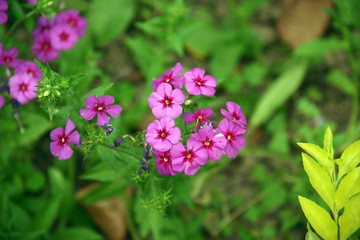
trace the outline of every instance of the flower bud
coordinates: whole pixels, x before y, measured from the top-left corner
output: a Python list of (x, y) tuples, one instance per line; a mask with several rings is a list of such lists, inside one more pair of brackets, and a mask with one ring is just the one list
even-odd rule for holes
[(45, 91), (43, 95), (45, 96), (43, 97), (45, 97), (49, 96), (50, 92), (49, 91)]

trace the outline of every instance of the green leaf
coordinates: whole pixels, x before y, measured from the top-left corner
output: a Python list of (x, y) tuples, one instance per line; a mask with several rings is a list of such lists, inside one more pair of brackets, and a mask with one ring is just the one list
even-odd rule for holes
[(347, 147), (343, 153), (340, 158), (341, 158), (342, 163), (339, 167), (339, 174), (338, 179), (339, 179), (344, 175), (349, 172), (357, 166), (360, 162), (360, 140), (353, 143), (348, 147)]
[(107, 83), (109, 84), (104, 84), (92, 90), (87, 94), (84, 96), (82, 98), (81, 102), (84, 102), (86, 98), (90, 95), (94, 95), (98, 97), (105, 94), (107, 90), (108, 90), (113, 87), (113, 84), (115, 83)]
[(113, 181), (117, 179), (122, 176), (122, 174), (126, 172), (128, 168), (125, 164), (120, 161), (117, 161), (116, 165), (120, 172), (115, 172), (112, 167), (109, 167), (109, 165), (103, 162), (102, 162), (97, 165), (93, 167), (87, 172), (79, 177), (82, 179), (91, 180), (93, 180), (106, 182), (109, 181)]
[(108, 147), (107, 147), (100, 145), (98, 146), (97, 147), (97, 152), (101, 160), (111, 167), (114, 171), (115, 172), (119, 171), (118, 170), (117, 165), (117, 160), (115, 156), (116, 152)]
[(92, 3), (88, 18), (89, 22), (89, 31), (93, 34), (97, 44), (104, 45), (112, 40), (121, 34), (128, 26), (130, 22), (134, 15), (135, 9), (135, 1), (131, 0), (109, 0), (105, 1), (101, 0), (93, 0)]
[(335, 69), (328, 74), (327, 73), (326, 79), (329, 83), (336, 87), (344, 93), (350, 96), (353, 96), (355, 93), (355, 87), (353, 83), (341, 70)]
[(51, 239), (54, 240), (62, 240), (64, 239), (69, 240), (76, 240), (80, 239), (87, 240), (98, 240), (105, 239), (100, 234), (93, 230), (88, 228), (80, 227), (72, 227), (74, 228), (69, 228), (58, 231), (53, 235)]
[(340, 210), (346, 203), (349, 199), (351, 197), (360, 192), (360, 168), (355, 168), (346, 175), (341, 181), (335, 193), (335, 200), (337, 209)]
[(32, 144), (37, 140), (51, 127), (51, 123), (49, 122), (47, 118), (46, 118), (41, 115), (34, 113), (27, 113), (23, 112), (23, 116), (21, 119), (23, 123), (25, 129), (23, 134), (19, 135), (18, 136), (18, 140), (16, 140), (17, 144), (20, 145), (27, 145)]
[(305, 240), (320, 240), (316, 234), (317, 233), (314, 233), (311, 229), (309, 224), (307, 224), (307, 227), (308, 231), (305, 237)]
[(325, 133), (324, 138), (323, 149), (328, 152), (331, 158), (333, 159), (334, 157), (333, 140), (333, 134), (330, 128), (331, 127), (327, 127), (327, 129)]
[(294, 55), (298, 57), (304, 57), (308, 58), (319, 57), (323, 57), (325, 53), (333, 51), (345, 50), (347, 48), (347, 44), (345, 41), (338, 39), (333, 38), (330, 38), (326, 39), (316, 39), (312, 41), (303, 44), (296, 48), (294, 52)]
[(340, 240), (345, 240), (353, 234), (360, 226), (360, 194), (358, 194), (353, 197), (346, 203), (344, 208), (345, 208), (344, 212), (339, 218), (340, 236)]
[(56, 196), (49, 199), (42, 207), (37, 213), (33, 221), (32, 226), (32, 230), (49, 230), (51, 226), (52, 226), (57, 215), (59, 209), (60, 197), (61, 196), (57, 195)]
[(306, 62), (296, 62), (285, 70), (281, 75), (266, 91), (262, 96), (257, 103), (253, 114), (251, 118), (251, 129), (253, 129), (265, 122), (272, 116), (273, 112), (283, 105), (286, 101), (299, 87), (304, 77), (306, 72), (307, 66)]
[(332, 179), (335, 163), (335, 162), (330, 156), (328, 152), (316, 145), (309, 143), (298, 143), (299, 146), (304, 150), (309, 153), (312, 157), (316, 159), (319, 164), (325, 168), (327, 172), (329, 177)]
[(62, 173), (59, 169), (53, 167), (51, 168), (50, 168), (48, 172), (50, 181), (50, 185), (51, 191), (53, 195), (62, 195), (66, 189), (66, 181)]
[(309, 177), (310, 182), (313, 187), (327, 204), (332, 210), (334, 208), (334, 204), (335, 192), (334, 187), (328, 174), (324, 168), (323, 168), (308, 155), (302, 152), (302, 156), (304, 168), (306, 172)]
[(82, 198), (81, 201), (82, 201), (87, 204), (91, 204), (106, 199), (110, 198), (117, 195), (121, 194), (125, 188), (129, 185), (128, 181), (125, 179), (121, 179), (116, 182), (104, 183), (100, 185), (95, 189)]
[(318, 234), (323, 238), (327, 240), (337, 240), (337, 226), (327, 211), (318, 205), (314, 202), (308, 199), (301, 196), (298, 196), (300, 204), (305, 215), (307, 219), (316, 232)]

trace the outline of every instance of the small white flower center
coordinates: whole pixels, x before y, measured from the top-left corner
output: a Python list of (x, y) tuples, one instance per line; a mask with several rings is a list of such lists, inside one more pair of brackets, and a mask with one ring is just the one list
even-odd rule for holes
[(61, 141), (63, 144), (65, 142), (65, 138), (62, 138)]
[(231, 138), (231, 136), (229, 135), (227, 135), (227, 140), (230, 140)]
[(166, 105), (169, 105), (170, 103), (170, 101), (166, 99), (165, 102)]
[(166, 79), (165, 81), (166, 83), (170, 82), (170, 79)]
[(197, 81), (197, 85), (201, 86), (202, 85), (201, 82)]
[(188, 159), (191, 158), (191, 154), (189, 153), (187, 154), (186, 155), (186, 156)]
[(164, 162), (168, 162), (169, 158), (168, 160), (168, 157), (164, 157), (163, 160)]
[(207, 141), (203, 143), (207, 146), (211, 145), (210, 144), (210, 143), (211, 142)]
[(165, 133), (161, 133), (161, 137), (163, 138), (167, 135)]
[(103, 107), (98, 107), (98, 111), (104, 110), (103, 109)]

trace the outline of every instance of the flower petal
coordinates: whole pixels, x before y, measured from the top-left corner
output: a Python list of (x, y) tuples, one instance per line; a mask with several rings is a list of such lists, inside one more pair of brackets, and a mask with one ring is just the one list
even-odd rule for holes
[(175, 127), (170, 131), (168, 133), (167, 139), (173, 144), (174, 144), (178, 143), (181, 137), (181, 132), (179, 128), (177, 127)]
[(114, 97), (110, 95), (104, 95), (106, 96), (101, 96), (98, 98), (99, 104), (104, 104), (102, 105), (107, 106), (113, 104), (115, 101)]
[(50, 136), (51, 140), (56, 141), (58, 141), (60, 137), (64, 134), (64, 129), (62, 127), (58, 127), (60, 128), (57, 128), (52, 131), (51, 130)]
[(85, 119), (86, 120), (90, 120), (94, 118), (97, 113), (95, 110), (91, 109), (80, 109), (80, 113), (81, 117)]
[(183, 119), (186, 124), (190, 124), (196, 120), (196, 119), (195, 115), (187, 112), (185, 114), (184, 112)]
[(105, 110), (105, 112), (109, 114), (111, 117), (115, 118), (119, 117), (119, 116), (123, 109), (122, 108), (120, 105), (111, 105), (113, 106), (108, 106)]
[(89, 95), (85, 100), (84, 104), (86, 107), (90, 107), (91, 108), (95, 107), (96, 104), (98, 104), (98, 100), (96, 96), (94, 95)]
[(77, 130), (71, 133), (71, 134), (67, 136), (67, 142), (72, 144), (78, 146), (81, 144), (80, 135)]
[(198, 165), (194, 160), (193, 162), (189, 163), (191, 162), (185, 162), (184, 165), (184, 171), (186, 175), (193, 175), (199, 171), (200, 167), (199, 163)]
[(214, 88), (206, 86), (200, 86), (201, 93), (204, 95), (209, 96), (213, 96), (215, 94), (216, 90)]
[(99, 126), (102, 126), (109, 123), (111, 120), (111, 119), (106, 113), (102, 112), (98, 112), (97, 123), (95, 123)]
[(75, 124), (70, 120), (72, 119), (67, 119), (66, 125), (65, 128), (65, 136), (67, 136), (76, 128)]
[(73, 154), (73, 150), (71, 148), (68, 144), (64, 144), (60, 149), (60, 151), (58, 159), (61, 160), (65, 160), (69, 159), (72, 155)]

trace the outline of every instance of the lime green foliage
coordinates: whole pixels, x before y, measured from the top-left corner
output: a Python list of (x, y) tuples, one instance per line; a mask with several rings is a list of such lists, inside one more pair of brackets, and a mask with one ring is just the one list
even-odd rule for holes
[[(349, 238), (360, 226), (360, 167), (356, 167), (360, 161), (360, 141), (351, 144), (344, 152), (339, 159), (334, 160), (333, 136), (329, 127), (325, 132), (323, 149), (315, 145), (307, 143), (299, 143), (298, 145), (312, 156), (302, 153), (303, 164), (312, 186), (328, 206), (332, 214), (331, 216), (326, 210), (309, 199), (299, 196), (300, 204), (307, 219), (318, 235), (325, 239), (344, 240)], [(307, 239), (311, 239), (310, 237), (313, 233), (308, 232)]]

